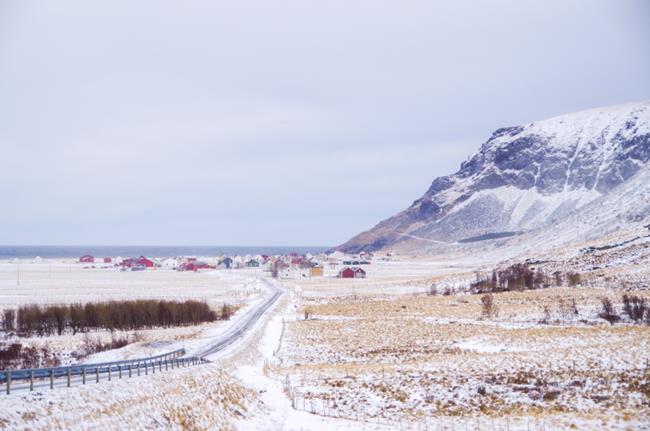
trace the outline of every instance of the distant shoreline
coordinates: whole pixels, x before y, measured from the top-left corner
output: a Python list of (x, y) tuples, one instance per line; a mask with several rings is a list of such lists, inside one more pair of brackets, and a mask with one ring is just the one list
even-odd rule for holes
[(246, 255), (256, 255), (260, 254), (275, 255), (289, 254), (293, 252), (301, 254), (312, 253), (320, 253), (332, 248), (328, 246), (91, 246), (0, 246), (0, 259), (32, 259), (37, 257), (44, 258), (76, 258), (88, 254), (98, 257), (111, 257), (120, 256), (124, 257), (135, 256), (165, 257), (186, 256)]

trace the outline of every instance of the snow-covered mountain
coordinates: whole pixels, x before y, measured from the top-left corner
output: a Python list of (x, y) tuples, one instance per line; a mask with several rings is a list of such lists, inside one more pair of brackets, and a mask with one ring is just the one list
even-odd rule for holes
[(403, 243), (419, 244), (470, 242), (488, 238), (503, 237), (532, 230), (564, 220), (579, 209), (611, 192), (631, 178), (650, 162), (650, 100), (572, 113), (520, 126), (497, 129), (475, 155), (464, 162), (455, 174), (435, 179), (426, 193), (405, 210), (346, 242), (339, 249), (351, 252), (398, 246)]

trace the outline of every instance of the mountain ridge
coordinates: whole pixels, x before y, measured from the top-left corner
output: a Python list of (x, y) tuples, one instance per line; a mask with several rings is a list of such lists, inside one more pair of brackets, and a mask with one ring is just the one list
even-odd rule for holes
[(407, 209), (381, 222), (338, 247), (339, 250), (353, 252), (395, 247), (406, 241), (454, 243), (468, 238), (526, 231), (559, 221), (628, 180), (650, 161), (650, 100), (579, 111), (521, 125), (497, 129), (476, 153), (463, 162), (456, 173), (434, 179), (428, 190)]

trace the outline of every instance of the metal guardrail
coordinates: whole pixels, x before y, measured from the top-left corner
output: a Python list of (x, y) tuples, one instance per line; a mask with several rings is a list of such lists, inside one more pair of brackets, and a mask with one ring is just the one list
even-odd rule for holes
[(198, 356), (185, 357), (186, 349), (179, 349), (174, 351), (159, 355), (149, 357), (109, 362), (90, 364), (79, 364), (59, 367), (12, 370), (0, 370), (0, 382), (6, 386), (6, 394), (10, 394), (12, 383), (18, 381), (29, 382), (29, 391), (34, 390), (34, 381), (40, 379), (49, 379), (50, 389), (54, 389), (54, 379), (63, 377), (67, 378), (67, 386), (70, 387), (72, 377), (82, 376), (82, 384), (86, 384), (87, 378), (94, 376), (98, 384), (100, 375), (107, 375), (110, 381), (114, 372), (120, 379), (124, 373), (128, 373), (128, 377), (132, 377), (134, 373), (139, 376), (143, 371), (146, 375), (150, 371), (155, 374), (157, 366), (159, 372), (165, 370), (209, 362)]

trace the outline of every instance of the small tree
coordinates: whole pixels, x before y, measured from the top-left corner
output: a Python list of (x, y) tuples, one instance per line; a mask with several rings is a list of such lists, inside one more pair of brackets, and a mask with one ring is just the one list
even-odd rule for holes
[(490, 318), (498, 315), (498, 309), (496, 305), (492, 294), (482, 295), (481, 300), (482, 312), (482, 316)]

